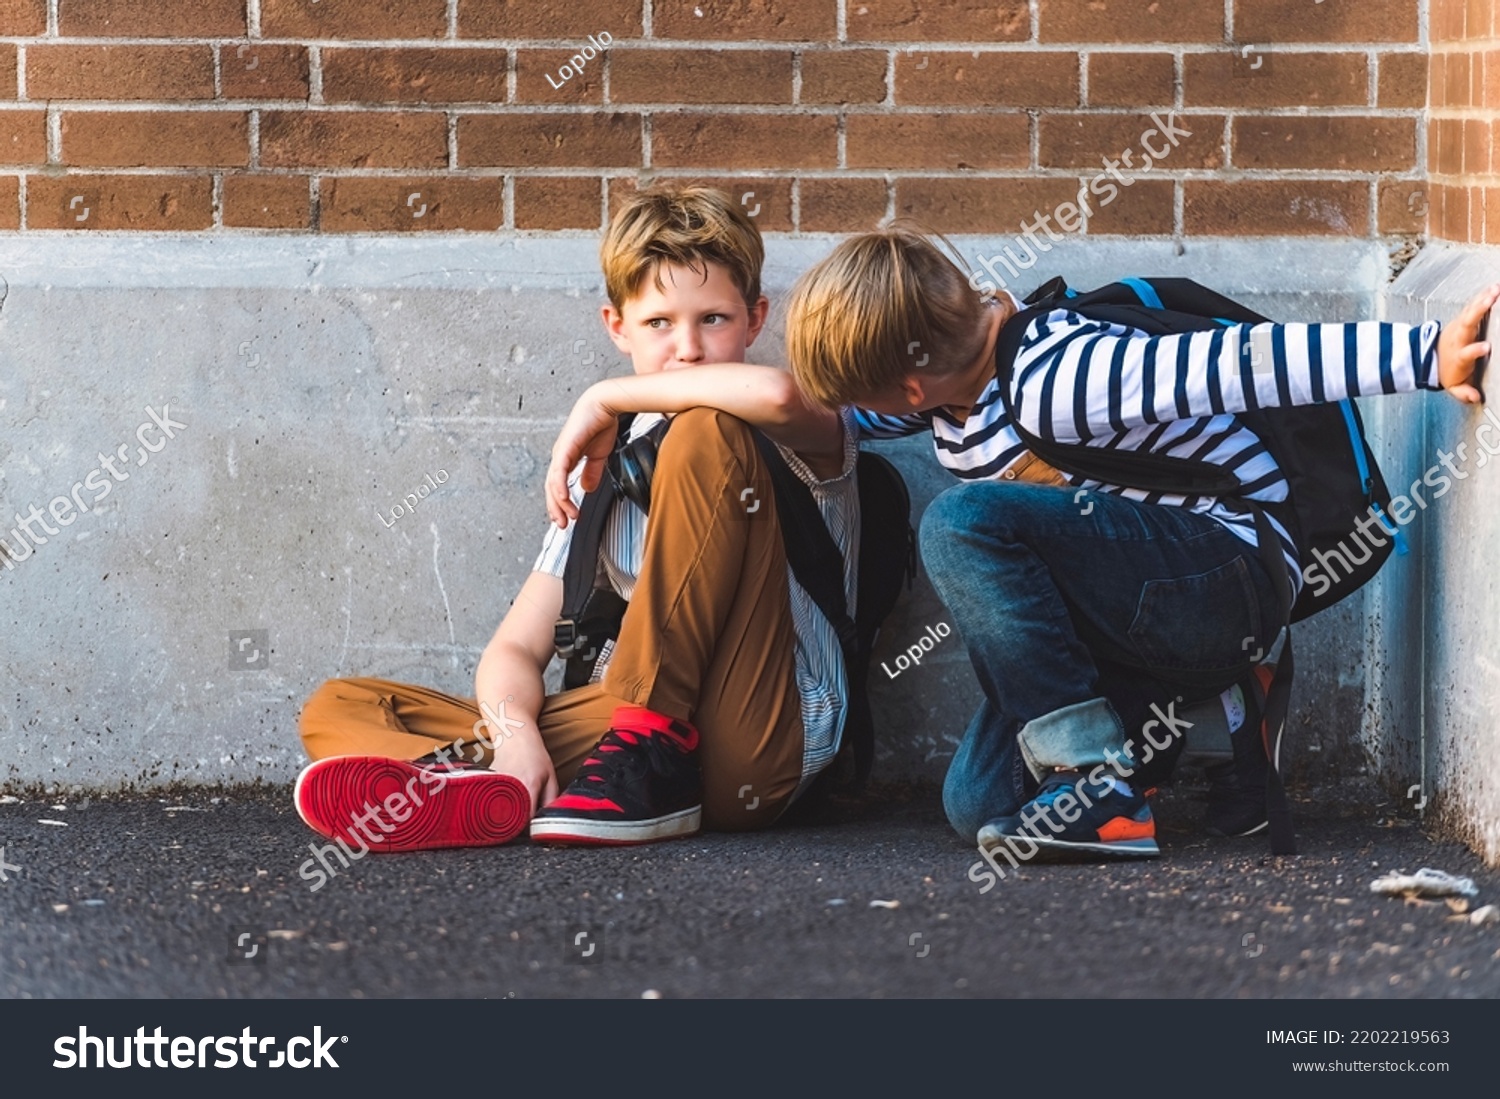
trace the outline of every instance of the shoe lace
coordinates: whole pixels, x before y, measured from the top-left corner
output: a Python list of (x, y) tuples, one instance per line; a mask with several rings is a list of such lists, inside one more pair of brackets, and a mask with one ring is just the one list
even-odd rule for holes
[(633, 732), (610, 729), (604, 736), (591, 754), (580, 766), (574, 781), (596, 786), (600, 790), (608, 789), (622, 779), (640, 778), (650, 769), (653, 755), (663, 750), (656, 737), (642, 736)]

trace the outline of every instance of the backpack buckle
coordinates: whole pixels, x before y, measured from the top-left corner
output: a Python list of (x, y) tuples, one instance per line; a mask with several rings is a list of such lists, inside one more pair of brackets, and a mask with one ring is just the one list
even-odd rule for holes
[(554, 646), (558, 655), (563, 658), (569, 658), (576, 655), (579, 640), (581, 640), (576, 621), (570, 618), (559, 618), (554, 625)]

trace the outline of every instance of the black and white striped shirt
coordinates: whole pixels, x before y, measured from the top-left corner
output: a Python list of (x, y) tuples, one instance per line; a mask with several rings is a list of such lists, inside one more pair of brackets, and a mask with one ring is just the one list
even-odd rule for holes
[[(1261, 441), (1235, 415), (1252, 409), (1332, 402), (1351, 397), (1441, 388), (1437, 375), (1437, 321), (1417, 326), (1372, 322), (1344, 324), (1242, 324), (1205, 331), (1162, 336), (1085, 317), (1061, 306), (1031, 321), (1011, 373), (1011, 402), (1025, 430), (1045, 440), (1203, 460), (1233, 471), (1243, 487), (1241, 496), (1268, 503), (1287, 499), (1287, 481)], [(862, 438), (890, 438), (931, 430), (938, 460), (962, 480), (997, 479), (1026, 452), (1001, 399), (997, 375), (962, 421), (942, 407), (899, 417), (856, 409), (855, 418)], [(1206, 514), (1252, 545), (1257, 542), (1253, 518), (1216, 497), (1164, 495), (1067, 475), (1070, 485)], [(1300, 587), (1300, 563), (1288, 533), (1273, 519), (1295, 582)]]

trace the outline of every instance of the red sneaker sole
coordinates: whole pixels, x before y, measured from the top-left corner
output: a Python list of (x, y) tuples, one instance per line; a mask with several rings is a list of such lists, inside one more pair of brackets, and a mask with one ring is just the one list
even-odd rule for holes
[[(293, 799), (300, 816), (316, 833), (384, 853), (504, 844), (518, 837), (530, 822), (531, 800), (525, 785), (512, 776), (481, 770), (445, 773), (384, 757), (348, 756), (317, 760), (298, 777)], [(364, 821), (364, 831), (356, 830), (356, 821)]]

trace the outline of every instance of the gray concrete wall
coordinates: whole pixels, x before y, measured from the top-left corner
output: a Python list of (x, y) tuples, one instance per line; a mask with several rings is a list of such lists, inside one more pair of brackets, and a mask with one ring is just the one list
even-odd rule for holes
[[(1500, 862), (1500, 591), (1493, 559), (1500, 526), (1500, 434), (1483, 412), (1440, 395), (1425, 394), (1419, 397), (1376, 402), (1371, 431), (1385, 447), (1380, 459), (1392, 491), (1414, 497), (1412, 485), (1430, 474), (1430, 483), (1415, 490), (1426, 502), (1403, 529), (1412, 549), (1405, 559), (1394, 559), (1370, 587), (1371, 612), (1365, 626), (1366, 714), (1361, 739), (1393, 793), (1410, 798), (1439, 829), (1468, 843), (1491, 863)], [(1387, 301), (1388, 319), (1415, 323), (1431, 319), (1447, 321), (1480, 289), (1500, 279), (1500, 250), (1437, 244), (1428, 247), (1392, 286)], [(1457, 477), (1441, 464), (1440, 450), (1450, 455)], [(1490, 338), (1500, 337), (1500, 319), (1491, 316)], [(1490, 370), (1491, 408), (1498, 405)]]
[[(407, 679), (467, 695), (476, 659), (530, 567), (546, 524), (538, 490), (554, 432), (575, 396), (591, 381), (628, 368), (601, 333), (595, 237), (205, 238), (31, 233), (1, 237), (0, 514), (6, 518), (75, 493), (86, 506), (30, 557), (0, 571), (0, 788), (109, 789), (175, 783), (290, 782), (303, 762), (294, 726), (300, 701), (327, 676), (365, 674)], [(1192, 242), (1180, 256), (1171, 244), (1073, 241), (1056, 246), (1044, 270), (1086, 287), (1128, 274), (1195, 276), (1283, 319), (1349, 319), (1372, 315), (1389, 269), (1384, 250), (1368, 241)], [(1359, 596), (1298, 631), (1302, 670), (1294, 720), (1293, 766), (1302, 772), (1359, 765), (1369, 634)], [(882, 777), (940, 777), (978, 696), (957, 640), (899, 679), (874, 682)], [(924, 581), (889, 621), (876, 660), (891, 659), (945, 614)], [(833, 239), (771, 237), (766, 283), (775, 301)], [(918, 509), (948, 483), (922, 441), (888, 445), (908, 477)], [(81, 483), (119, 446), (126, 456), (107, 498)], [(394, 522), (390, 509), (442, 470), (447, 480)], [(757, 362), (780, 359), (779, 310), (771, 334), (753, 349)], [(137, 429), (169, 406), (175, 438)], [(1000, 240), (956, 239), (966, 256), (997, 251)]]

